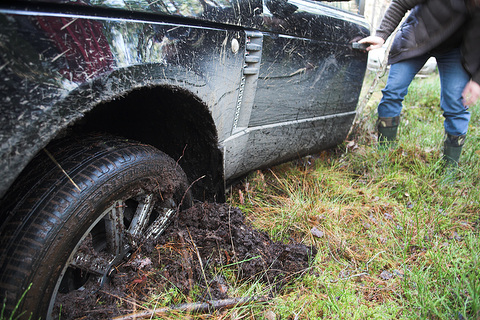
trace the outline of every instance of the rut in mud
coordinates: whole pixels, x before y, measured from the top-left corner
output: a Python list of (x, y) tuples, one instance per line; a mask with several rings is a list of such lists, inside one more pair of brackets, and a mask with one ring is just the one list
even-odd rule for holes
[(272, 294), (289, 282), (296, 280), (309, 265), (316, 253), (316, 249), (300, 244), (285, 244), (273, 242), (266, 233), (260, 232), (246, 224), (244, 214), (238, 209), (224, 204), (198, 203), (188, 210), (181, 212), (157, 243), (145, 243), (140, 246), (127, 262), (120, 266), (115, 274), (111, 277), (111, 281), (100, 289), (86, 287), (63, 296), (62, 300), (61, 319), (91, 319), (108, 318), (141, 309), (138, 305), (139, 301), (148, 301), (153, 294), (170, 290), (179, 292), (182, 297), (189, 296), (193, 302), (229, 298), (229, 287), (221, 272), (222, 268), (234, 271), (236, 279), (240, 281), (251, 280), (263, 282), (269, 286)]

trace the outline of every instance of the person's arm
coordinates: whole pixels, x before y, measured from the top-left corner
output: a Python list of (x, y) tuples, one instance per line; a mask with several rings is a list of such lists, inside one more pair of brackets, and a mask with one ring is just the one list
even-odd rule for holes
[(479, 47), (480, 39), (480, 7), (476, 6), (472, 11), (473, 11), (467, 27), (462, 45), (462, 52), (463, 64), (466, 70), (471, 76), (471, 81), (468, 83), (463, 92), (464, 104), (467, 105), (472, 105), (479, 99), (480, 95), (480, 45)]
[(385, 42), (388, 37), (389, 37), (399, 24), (407, 12), (411, 9), (417, 5), (426, 1), (427, 0), (393, 0), (389, 7), (387, 9), (379, 27), (376, 31), (375, 36), (370, 36), (360, 40), (359, 43), (367, 43), (372, 44), (365, 50), (369, 51), (373, 49), (380, 48)]
[(406, 13), (417, 5), (422, 3), (427, 0), (393, 0), (390, 5), (386, 11), (384, 16), (379, 26), (376, 31), (375, 36), (381, 37), (385, 40), (389, 37), (399, 24), (402, 20)]
[(472, 105), (476, 103), (480, 97), (480, 84), (472, 80), (470, 81), (469, 81), (464, 89), (462, 94), (464, 106), (468, 106)]
[(479, 47), (480, 39), (480, 7), (476, 6), (472, 11), (471, 17), (467, 27), (462, 45), (462, 52), (463, 64), (466, 70), (471, 76), (471, 81), (466, 86), (463, 92), (462, 96), (464, 100), (464, 105), (471, 105), (476, 103), (480, 97), (480, 45)]

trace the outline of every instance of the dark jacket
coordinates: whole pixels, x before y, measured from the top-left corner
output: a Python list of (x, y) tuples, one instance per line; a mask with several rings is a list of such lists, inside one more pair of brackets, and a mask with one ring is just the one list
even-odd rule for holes
[(480, 84), (480, 7), (467, 6), (465, 0), (393, 0), (386, 12), (380, 26), (375, 34), (386, 40), (394, 31), (408, 10), (412, 10), (410, 14), (400, 28), (396, 35), (390, 51), (389, 60), (390, 64), (411, 58), (437, 50), (443, 46), (460, 46), (462, 50), (463, 65), (474, 81)]

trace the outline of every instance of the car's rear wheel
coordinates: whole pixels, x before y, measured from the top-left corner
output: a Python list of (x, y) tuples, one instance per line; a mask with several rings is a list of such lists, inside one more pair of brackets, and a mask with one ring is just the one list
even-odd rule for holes
[(27, 316), (32, 315), (32, 319), (43, 318), (53, 318), (61, 295), (80, 288), (101, 286), (118, 264), (143, 242), (158, 238), (181, 206), (185, 207), (192, 204), (186, 177), (181, 169), (170, 157), (150, 146), (110, 137), (90, 137), (65, 141), (48, 147), (43, 153), (17, 182), (19, 186), (4, 199), (4, 206), (9, 207), (1, 227), (0, 260), (0, 291), (2, 298), (6, 297), (7, 311), (11, 312), (21, 299), (19, 311), (25, 311)]

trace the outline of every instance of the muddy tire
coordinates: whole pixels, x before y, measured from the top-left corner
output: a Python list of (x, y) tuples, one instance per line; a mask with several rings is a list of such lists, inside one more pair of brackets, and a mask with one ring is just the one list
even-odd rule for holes
[(25, 318), (37, 319), (54, 318), (55, 302), (62, 293), (77, 289), (91, 282), (100, 287), (107, 280), (116, 265), (126, 259), (135, 248), (147, 241), (151, 242), (160, 235), (180, 208), (191, 206), (191, 199), (185, 174), (171, 158), (153, 147), (115, 138), (90, 136), (82, 138), (65, 140), (47, 147), (17, 181), (16, 186), (3, 200), (0, 246), (0, 292), (2, 300), (6, 298), (6, 309), (10, 314), (20, 300), (19, 308), (15, 313), (25, 312)]

